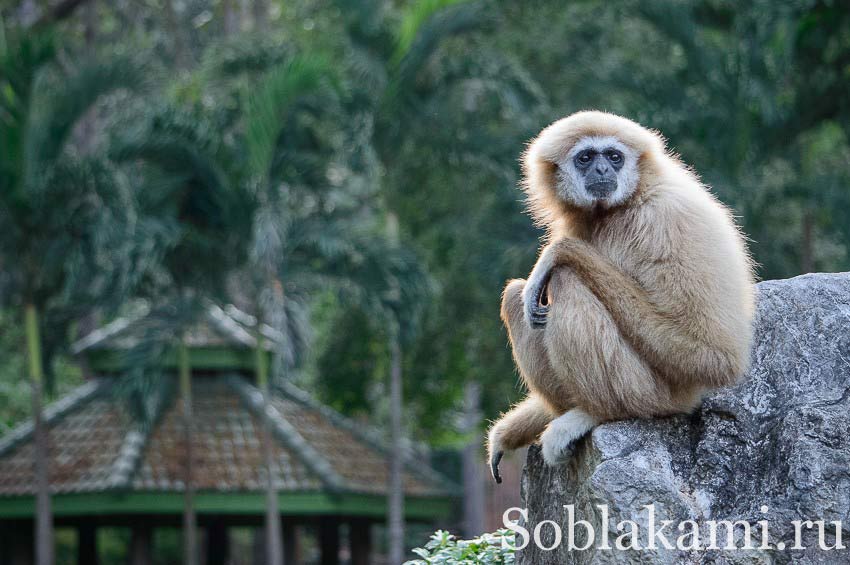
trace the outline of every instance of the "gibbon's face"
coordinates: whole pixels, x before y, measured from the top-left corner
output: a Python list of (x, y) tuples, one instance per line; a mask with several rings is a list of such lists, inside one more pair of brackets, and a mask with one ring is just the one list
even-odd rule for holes
[(638, 153), (614, 137), (584, 137), (577, 142), (562, 161), (557, 162), (556, 189), (559, 198), (578, 207), (591, 209), (596, 207), (609, 208), (625, 202), (636, 190), (639, 178), (638, 165)]

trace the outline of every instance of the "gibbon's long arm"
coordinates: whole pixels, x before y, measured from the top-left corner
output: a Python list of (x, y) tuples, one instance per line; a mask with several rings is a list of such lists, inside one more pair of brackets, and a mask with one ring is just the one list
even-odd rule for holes
[(487, 443), (488, 459), (493, 477), (497, 484), (502, 482), (499, 470), (499, 465), (505, 450), (513, 450), (535, 442), (555, 416), (539, 396), (533, 393), (513, 407), (498, 420), (490, 429)]
[(660, 312), (640, 285), (587, 243), (574, 238), (564, 238), (549, 245), (544, 251), (529, 280), (524, 298), (526, 314), (530, 323), (536, 327), (544, 326), (548, 308), (540, 303), (552, 268), (562, 265), (570, 267), (588, 288), (609, 311), (623, 335), (661, 377), (673, 384), (699, 379), (708, 385), (721, 386), (729, 384), (742, 369), (732, 346), (724, 347), (723, 341), (729, 341), (726, 337), (718, 335), (716, 343), (707, 343), (688, 334), (677, 320)]

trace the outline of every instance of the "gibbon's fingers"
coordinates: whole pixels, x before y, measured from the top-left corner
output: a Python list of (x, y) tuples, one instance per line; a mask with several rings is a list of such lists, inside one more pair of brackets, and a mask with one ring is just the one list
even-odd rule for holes
[(505, 451), (514, 450), (527, 445), (536, 441), (554, 415), (541, 398), (535, 394), (531, 394), (502, 416), (491, 428), (488, 434), (487, 446), (488, 460), (493, 476), (497, 483), (501, 483), (501, 476), (497, 468)]
[(549, 310), (548, 306), (535, 305), (531, 307), (531, 311), (529, 315), (529, 322), (531, 327), (535, 329), (545, 328)]
[(548, 290), (552, 272), (550, 271), (544, 280), (539, 290), (536, 294), (536, 298), (530, 309), (531, 311), (529, 321), (532, 328), (539, 329), (545, 327), (549, 313), (549, 303)]
[(490, 468), (493, 478), (497, 484), (501, 484), (502, 480), (499, 470), (499, 464), (505, 452), (501, 450), (496, 452), (491, 455), (490, 464)]
[(555, 256), (547, 247), (542, 254), (538, 262), (535, 266), (523, 291), (523, 305), (526, 319), (532, 328), (540, 328), (545, 327), (548, 313), (548, 299), (546, 295), (548, 286), (555, 260)]

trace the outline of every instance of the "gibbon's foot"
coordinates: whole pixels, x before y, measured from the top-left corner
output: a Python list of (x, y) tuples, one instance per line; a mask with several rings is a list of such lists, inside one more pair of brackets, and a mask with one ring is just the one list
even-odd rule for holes
[(490, 465), (492, 475), (494, 479), (497, 484), (501, 484), (502, 480), (499, 470), (499, 464), (504, 454), (504, 451), (497, 451), (491, 456)]
[(597, 424), (596, 420), (581, 409), (574, 408), (552, 421), (541, 436), (542, 455), (546, 464), (550, 466), (557, 466), (567, 461), (573, 454), (576, 442), (584, 436)]

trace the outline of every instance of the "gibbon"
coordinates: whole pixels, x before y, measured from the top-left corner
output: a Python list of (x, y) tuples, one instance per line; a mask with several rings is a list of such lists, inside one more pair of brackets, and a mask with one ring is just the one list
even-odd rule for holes
[(504, 452), (539, 441), (546, 464), (557, 465), (568, 458), (575, 442), (602, 421), (687, 413), (697, 408), (705, 391), (733, 384), (745, 372), (749, 358), (754, 302), (754, 271), (746, 246), (729, 210), (719, 202), (677, 156), (667, 151), (663, 137), (625, 118), (598, 111), (575, 113), (550, 125), (531, 143), (523, 157), (524, 187), (532, 217), (547, 230), (546, 244), (528, 280), (511, 280), (504, 289), (501, 311), (519, 371), (529, 395), (492, 425), (488, 438), (489, 461), (495, 482), (501, 482), (498, 466)]

